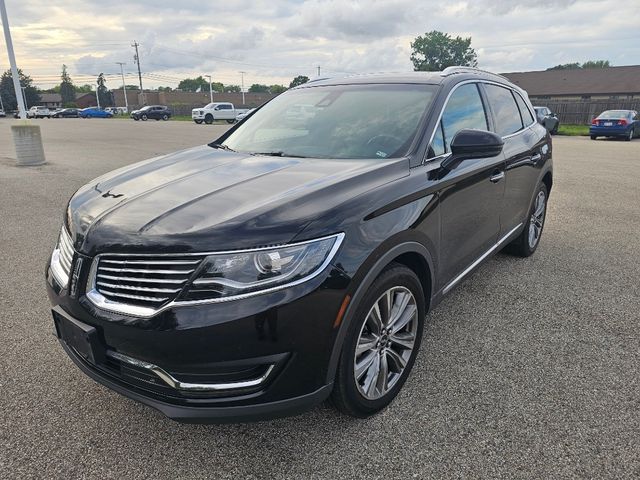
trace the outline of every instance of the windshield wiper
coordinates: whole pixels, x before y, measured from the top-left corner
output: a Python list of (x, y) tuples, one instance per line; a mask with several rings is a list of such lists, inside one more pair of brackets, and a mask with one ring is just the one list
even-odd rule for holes
[(234, 152), (236, 151), (232, 149), (226, 145), (219, 143), (210, 143), (209, 146), (214, 148), (221, 149), (228, 151)]
[(278, 157), (304, 158), (308, 158), (306, 156), (300, 155), (288, 154), (282, 151), (274, 151), (272, 152), (252, 152), (251, 155), (271, 156)]

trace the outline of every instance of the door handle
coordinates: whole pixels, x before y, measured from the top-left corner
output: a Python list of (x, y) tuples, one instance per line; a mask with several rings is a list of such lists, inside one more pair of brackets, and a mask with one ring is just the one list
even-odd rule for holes
[(495, 173), (490, 177), (490, 181), (493, 183), (496, 183), (503, 179), (505, 176), (505, 175), (504, 171), (499, 171), (501, 172)]

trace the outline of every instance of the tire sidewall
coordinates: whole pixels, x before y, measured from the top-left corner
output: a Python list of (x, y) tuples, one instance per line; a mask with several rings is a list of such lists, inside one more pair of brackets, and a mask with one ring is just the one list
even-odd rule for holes
[[(424, 295), (420, 281), (413, 271), (401, 265), (395, 265), (382, 272), (359, 303), (344, 342), (339, 367), (338, 378), (351, 410), (362, 416), (367, 416), (377, 412), (388, 405), (396, 396), (403, 386), (411, 371), (421, 344), (424, 325), (424, 319), (426, 315)], [(391, 390), (379, 399), (373, 400), (366, 399), (359, 391), (356, 385), (354, 372), (355, 350), (362, 326), (370, 309), (383, 293), (394, 286), (403, 286), (409, 289), (415, 297), (418, 310), (418, 324), (414, 349), (401, 377)]]
[[(530, 210), (526, 220), (526, 225), (524, 238), (525, 246), (528, 255), (533, 254), (537, 249), (540, 243), (546, 222), (547, 217), (548, 195), (547, 186), (542, 182), (538, 187), (535, 192)], [(533, 248), (530, 247), (528, 239), (529, 234), (529, 230), (531, 227), (531, 217), (535, 209), (536, 199), (540, 191), (544, 191), (545, 195), (545, 209), (543, 222), (538, 240)]]

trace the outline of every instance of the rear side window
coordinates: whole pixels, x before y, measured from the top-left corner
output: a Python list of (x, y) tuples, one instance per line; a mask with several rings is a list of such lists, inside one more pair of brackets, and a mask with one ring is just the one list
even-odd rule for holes
[(452, 140), (456, 133), (462, 129), (471, 129), (488, 130), (488, 124), (483, 104), (476, 84), (466, 84), (456, 89), (449, 99), (442, 116), (442, 126), (444, 134), (444, 142), (446, 151), (450, 151), (450, 145)]
[(502, 136), (506, 136), (514, 133), (522, 129), (523, 125), (517, 105), (511, 90), (506, 88), (490, 84), (485, 84), (488, 99), (495, 117), (496, 129), (496, 133)]
[(523, 98), (519, 94), (515, 93), (515, 98), (521, 114), (522, 121), (525, 126), (530, 126), (534, 121), (533, 117)]

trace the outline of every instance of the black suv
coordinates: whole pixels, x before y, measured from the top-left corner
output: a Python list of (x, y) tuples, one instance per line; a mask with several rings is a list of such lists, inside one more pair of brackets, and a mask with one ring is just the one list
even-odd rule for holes
[(149, 119), (162, 120), (167, 120), (171, 117), (171, 113), (170, 109), (166, 106), (156, 105), (146, 106), (138, 110), (131, 111), (130, 117), (137, 121), (140, 120), (145, 121)]
[[(309, 82), (275, 98), (212, 143), (122, 168), (79, 189), (69, 202), (60, 237), (47, 269), (47, 283), (59, 342), (80, 369), (100, 383), (186, 423), (249, 420), (295, 413), (330, 398), (341, 411), (364, 418), (389, 405), (407, 379), (419, 349), (426, 313), (486, 258), (505, 247), (523, 258), (532, 254), (539, 244), (552, 183), (551, 138), (538, 122), (525, 92), (501, 76), (459, 66), (440, 73), (358, 76)], [(305, 106), (305, 119), (287, 120), (287, 112)]]

